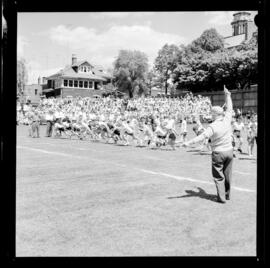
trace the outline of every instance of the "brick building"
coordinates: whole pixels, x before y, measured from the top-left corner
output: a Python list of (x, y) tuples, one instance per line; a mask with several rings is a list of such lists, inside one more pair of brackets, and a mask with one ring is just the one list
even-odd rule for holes
[(21, 99), (21, 102), (26, 103), (26, 102), (30, 102), (31, 104), (36, 105), (38, 104), (43, 94), (43, 86), (42, 86), (40, 78), (38, 79), (38, 83), (36, 84), (25, 85), (24, 88), (23, 95)]
[(225, 45), (224, 43), (225, 48), (231, 48), (235, 47), (239, 45), (243, 42), (248, 41), (255, 35), (257, 35), (257, 28), (254, 22), (251, 18), (251, 13), (247, 12), (243, 11), (245, 12), (238, 12), (233, 15), (233, 21), (231, 22), (232, 28), (232, 36), (226, 37), (224, 39)]
[(54, 97), (79, 96), (84, 97), (96, 95), (100, 95), (100, 93), (102, 86), (113, 81), (113, 76), (104, 71), (102, 67), (98, 66), (94, 66), (86, 60), (78, 61), (76, 56), (73, 53), (72, 58), (71, 65), (66, 66), (66, 67), (55, 74), (45, 78), (46, 79), (45, 84), (43, 87), (43, 92), (47, 97), (54, 96)]

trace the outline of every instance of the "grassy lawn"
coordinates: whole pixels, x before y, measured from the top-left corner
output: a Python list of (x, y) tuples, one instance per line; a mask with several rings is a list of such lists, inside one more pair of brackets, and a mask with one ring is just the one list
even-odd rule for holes
[[(225, 204), (215, 202), (216, 189), (211, 175), (211, 159), (209, 152), (201, 153), (193, 148), (177, 148), (176, 152), (164, 148), (156, 150), (131, 146), (123, 146), (87, 141), (49, 138), (45, 137), (45, 126), (41, 126), (41, 138), (29, 138), (26, 126), (17, 126), (16, 239), (16, 256), (256, 256), (256, 158), (250, 158), (245, 154), (239, 155), (234, 161), (232, 199)], [(192, 126), (189, 126), (189, 138), (193, 136)], [(244, 143), (243, 150), (247, 153), (247, 145)]]

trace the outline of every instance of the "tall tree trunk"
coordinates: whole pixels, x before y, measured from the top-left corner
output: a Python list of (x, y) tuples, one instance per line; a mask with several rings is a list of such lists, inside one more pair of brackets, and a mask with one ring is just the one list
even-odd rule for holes
[(168, 71), (167, 69), (165, 76), (165, 93), (166, 97), (167, 95), (168, 82), (167, 84), (168, 77)]

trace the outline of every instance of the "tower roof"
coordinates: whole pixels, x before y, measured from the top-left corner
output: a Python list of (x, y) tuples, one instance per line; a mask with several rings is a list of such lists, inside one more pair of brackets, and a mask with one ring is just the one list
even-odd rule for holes
[(251, 13), (250, 12), (242, 11), (243, 12), (238, 12), (233, 14), (233, 18), (234, 16), (232, 23), (230, 24), (234, 24), (240, 21), (252, 21), (251, 17)]
[(247, 15), (251, 15), (251, 13), (246, 11), (240, 11), (242, 12), (237, 12), (233, 14), (233, 16), (240, 15), (238, 14), (242, 14), (245, 15), (243, 14)]

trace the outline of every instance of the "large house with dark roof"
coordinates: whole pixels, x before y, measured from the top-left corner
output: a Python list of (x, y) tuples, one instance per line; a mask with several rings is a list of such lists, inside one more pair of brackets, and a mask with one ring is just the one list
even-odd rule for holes
[(86, 97), (95, 95), (99, 95), (100, 90), (102, 86), (113, 81), (113, 76), (104, 71), (104, 69), (100, 66), (95, 66), (90, 63), (86, 60), (78, 61), (76, 56), (73, 53), (72, 58), (72, 63), (59, 71), (59, 72), (48, 77), (46, 77), (46, 82), (43, 86), (43, 93), (48, 97), (52, 96), (57, 97), (77, 96)]
[(238, 12), (233, 14), (233, 21), (231, 22), (233, 33), (232, 31), (232, 36), (226, 37), (224, 39), (224, 44), (225, 48), (232, 48), (236, 47), (245, 42), (249, 41), (253, 36), (257, 35), (258, 31), (257, 32), (257, 27), (254, 22), (255, 21), (251, 19), (251, 13), (243, 11), (242, 12)]

